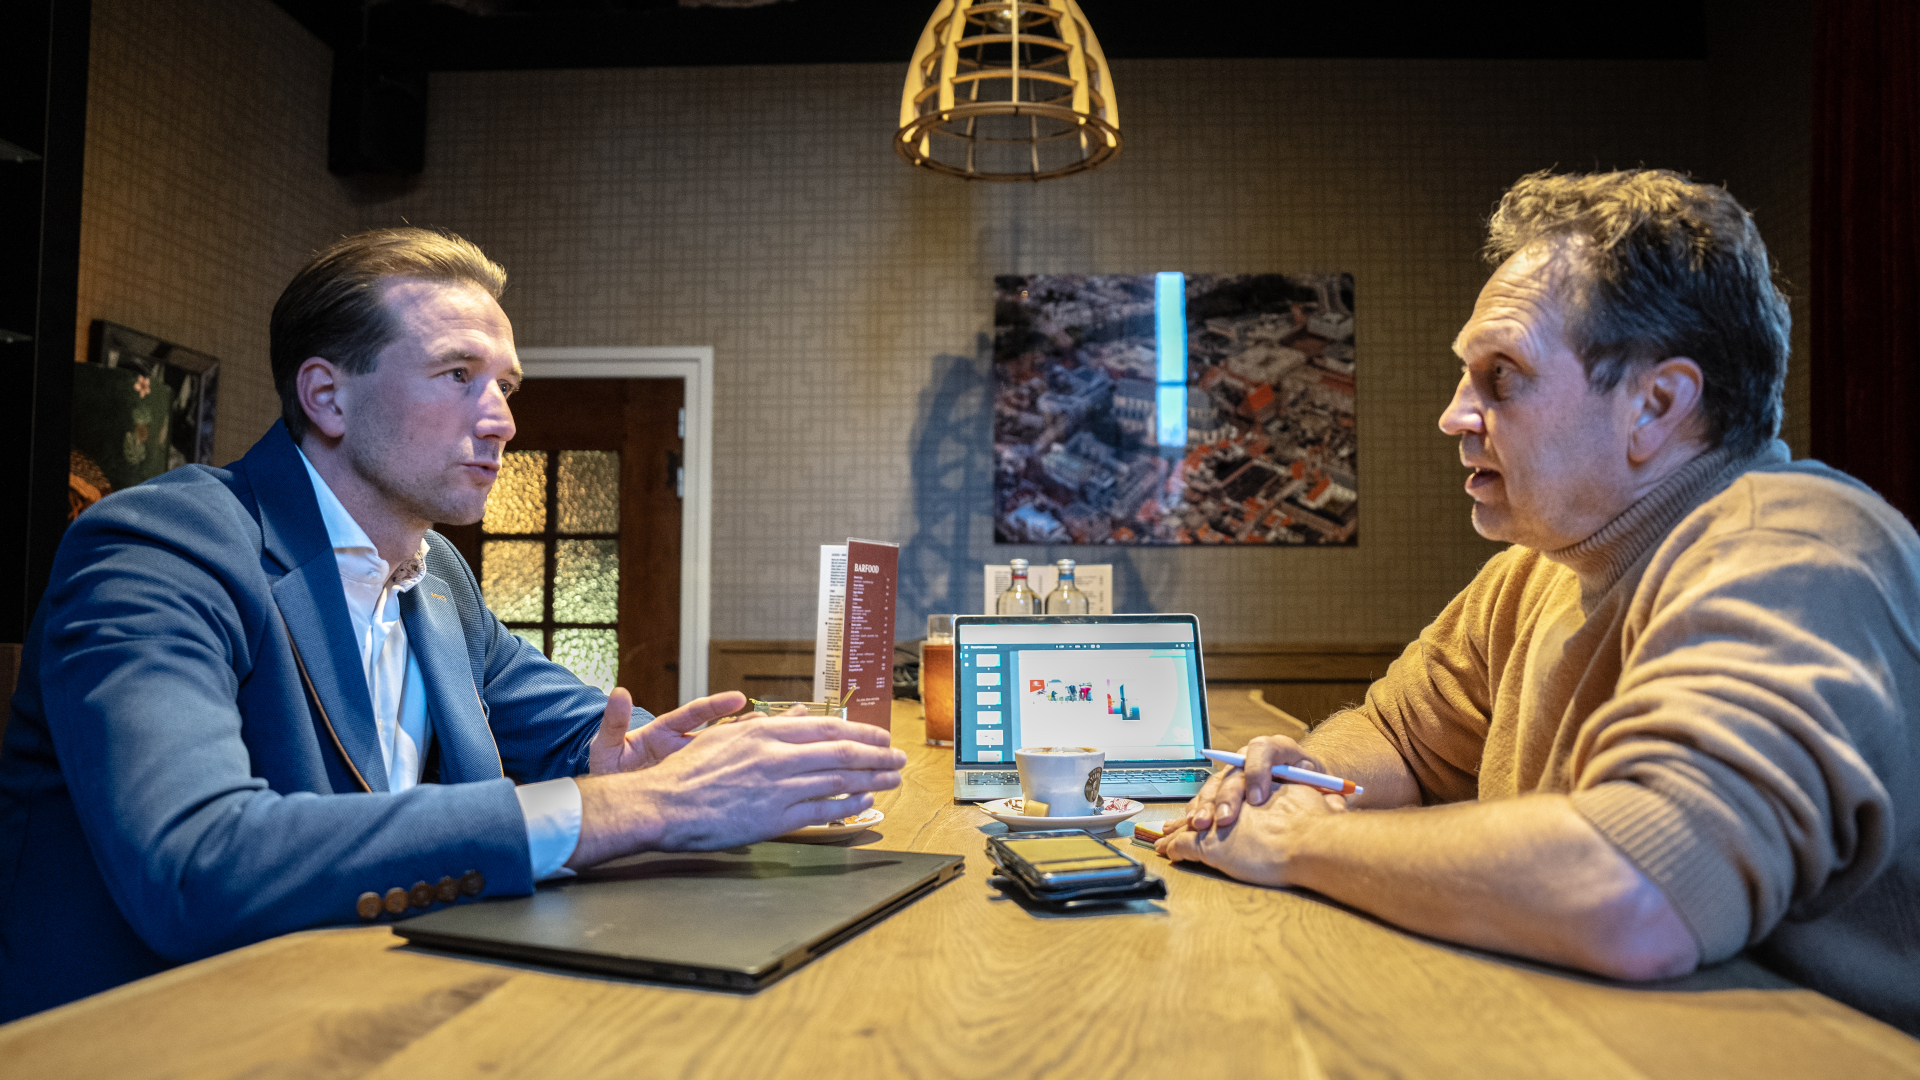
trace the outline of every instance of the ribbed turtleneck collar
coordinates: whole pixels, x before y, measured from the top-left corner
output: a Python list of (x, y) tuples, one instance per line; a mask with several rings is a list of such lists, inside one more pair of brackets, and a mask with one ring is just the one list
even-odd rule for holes
[(1791, 455), (1783, 441), (1775, 440), (1754, 455), (1736, 459), (1725, 447), (1714, 449), (1690, 461), (1592, 535), (1566, 548), (1541, 554), (1573, 570), (1580, 580), (1583, 607), (1602, 595), (1655, 544), (1665, 537), (1684, 516), (1730, 484), (1737, 476), (1756, 467), (1789, 461)]

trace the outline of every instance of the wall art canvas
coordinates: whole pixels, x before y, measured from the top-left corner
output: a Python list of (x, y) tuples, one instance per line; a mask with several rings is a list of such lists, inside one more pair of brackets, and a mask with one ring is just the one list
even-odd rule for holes
[(88, 362), (75, 366), (70, 463), (70, 519), (103, 496), (188, 463), (212, 464), (219, 369), (218, 359), (103, 320), (95, 320), (91, 328)]
[(77, 363), (74, 368), (69, 487), (70, 519), (100, 498), (166, 472), (169, 453), (169, 431), (173, 389), (131, 369)]
[[(1156, 275), (1037, 275), (996, 277), (994, 361), (995, 540), (1001, 543), (1164, 545), (1351, 545), (1357, 543), (1358, 519), (1353, 276), (1334, 274), (1184, 275), (1184, 290), (1156, 288)], [(1175, 357), (1181, 340), (1186, 354), (1184, 382), (1159, 359), (1163, 352)], [(1184, 410), (1183, 426), (1160, 412)]]

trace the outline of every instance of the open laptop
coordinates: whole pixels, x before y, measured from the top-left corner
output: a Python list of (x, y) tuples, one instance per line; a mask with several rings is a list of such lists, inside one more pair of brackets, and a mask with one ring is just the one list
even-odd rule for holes
[(703, 853), (647, 853), (603, 864), (566, 881), (543, 884), (530, 896), (462, 904), (395, 924), (393, 932), (417, 945), (629, 977), (746, 992), (759, 990), (963, 872), (962, 856), (773, 842)]
[(1200, 751), (1210, 746), (1198, 619), (1189, 613), (1168, 615), (960, 616), (954, 620), (955, 799), (975, 802), (1020, 795), (1013, 750), (1026, 746), (1083, 745), (1106, 750), (1101, 794), (1137, 798), (1187, 798), (1197, 793), (1211, 767)]

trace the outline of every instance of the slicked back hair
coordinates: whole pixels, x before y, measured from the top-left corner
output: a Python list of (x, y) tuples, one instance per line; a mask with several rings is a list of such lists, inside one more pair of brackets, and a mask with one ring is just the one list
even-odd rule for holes
[(1720, 186), (1698, 183), (1669, 170), (1639, 170), (1580, 175), (1537, 172), (1521, 178), (1503, 195), (1489, 223), (1486, 258), (1496, 266), (1517, 253), (1539, 247), (1566, 261), (1559, 297), (1566, 315), (1566, 336), (1595, 390), (1610, 391), (1634, 370), (1670, 357), (1691, 357), (1704, 375), (1703, 404), (1710, 445), (1729, 447), (1738, 457), (1756, 451), (1777, 435), (1781, 423), (1791, 317), (1762, 239), (1748, 211)]
[(402, 278), (477, 285), (497, 300), (506, 286), (506, 272), (470, 242), (448, 231), (406, 227), (373, 230), (346, 237), (318, 252), (295, 276), (274, 306), (270, 327), (270, 362), (286, 428), (298, 444), (311, 426), (299, 402), (296, 377), (300, 367), (310, 356), (326, 358), (351, 375), (372, 372), (379, 353), (398, 333), (381, 294), (385, 279)]

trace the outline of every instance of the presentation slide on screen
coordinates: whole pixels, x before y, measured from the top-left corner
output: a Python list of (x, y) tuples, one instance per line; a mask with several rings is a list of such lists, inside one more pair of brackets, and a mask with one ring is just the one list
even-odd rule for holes
[(1110, 759), (1183, 759), (1197, 756), (1195, 727), (1188, 687), (1191, 656), (1183, 650), (1139, 649), (1064, 650), (1038, 649), (1016, 651), (1008, 688), (1018, 696), (1021, 746), (1082, 745), (1104, 748)]

